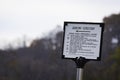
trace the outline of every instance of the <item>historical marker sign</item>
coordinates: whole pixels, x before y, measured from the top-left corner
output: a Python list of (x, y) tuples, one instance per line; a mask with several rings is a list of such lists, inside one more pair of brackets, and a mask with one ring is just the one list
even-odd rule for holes
[(101, 46), (101, 42), (102, 42), (101, 40), (103, 32), (103, 23), (95, 23), (79, 22), (65, 22), (64, 25), (64, 39), (63, 43), (64, 41), (63, 48), (63, 57), (66, 58), (77, 58), (84, 57), (85, 59), (100, 60)]

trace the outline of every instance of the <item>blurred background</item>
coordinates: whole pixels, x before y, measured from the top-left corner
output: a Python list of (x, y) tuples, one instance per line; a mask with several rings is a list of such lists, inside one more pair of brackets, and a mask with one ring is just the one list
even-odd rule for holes
[(87, 63), (84, 69), (83, 80), (120, 80), (120, 1), (118, 0), (99, 0), (101, 1), (95, 0), (41, 0), (0, 0), (0, 80), (76, 80), (76, 67), (74, 62), (70, 60), (65, 60), (61, 59), (62, 51), (63, 29), (63, 25), (64, 21), (88, 22), (101, 22), (105, 23), (105, 28), (103, 38), (102, 53), (102, 57), (101, 61), (97, 62), (93, 61)]

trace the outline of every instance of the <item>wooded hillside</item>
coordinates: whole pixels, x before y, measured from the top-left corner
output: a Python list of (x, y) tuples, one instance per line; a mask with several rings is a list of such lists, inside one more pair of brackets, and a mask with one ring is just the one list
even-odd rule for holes
[[(14, 50), (0, 50), (0, 80), (76, 80), (76, 68), (75, 63), (71, 60), (64, 60), (61, 58), (62, 54), (62, 48), (63, 32), (58, 32), (55, 37), (50, 38), (46, 37), (39, 39), (37, 39), (32, 42), (30, 47), (25, 47)], [(105, 24), (104, 36), (103, 40), (102, 53), (102, 60), (98, 62), (92, 61), (86, 64), (84, 71), (84, 75), (83, 80), (120, 80), (120, 14), (114, 14), (104, 18), (103, 21)]]

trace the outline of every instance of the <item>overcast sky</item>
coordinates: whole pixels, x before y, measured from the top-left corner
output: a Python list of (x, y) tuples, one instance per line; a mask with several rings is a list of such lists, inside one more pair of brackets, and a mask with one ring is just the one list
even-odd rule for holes
[(49, 31), (53, 29), (58, 25), (59, 25), (63, 26), (63, 22), (65, 21), (90, 22), (102, 22), (103, 18), (106, 16), (108, 16), (114, 13), (119, 13), (120, 11), (120, 0), (0, 0), (0, 46), (4, 45), (6, 42), (11, 41), (17, 38), (19, 38), (25, 35), (26, 36), (27, 36), (30, 38), (40, 37), (41, 36)]

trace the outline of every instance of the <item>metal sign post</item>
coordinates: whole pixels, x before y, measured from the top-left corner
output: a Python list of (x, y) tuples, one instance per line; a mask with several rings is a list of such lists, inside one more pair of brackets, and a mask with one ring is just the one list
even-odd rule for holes
[(75, 61), (77, 69), (76, 78), (76, 80), (82, 80), (83, 73), (83, 69), (85, 65), (89, 60), (85, 59), (81, 57), (79, 59), (75, 58), (77, 59), (72, 59)]
[(82, 68), (77, 68), (76, 80), (82, 80), (83, 70)]
[(101, 52), (102, 42), (103, 30), (104, 24), (102, 23), (98, 23), (82, 22), (65, 22), (64, 25), (64, 30), (63, 47), (63, 51), (62, 58), (67, 59), (73, 59), (71, 60), (75, 61), (77, 67), (77, 71), (76, 80), (82, 80), (82, 77), (83, 69), (85, 65), (88, 61), (93, 60), (99, 61), (101, 58)]

